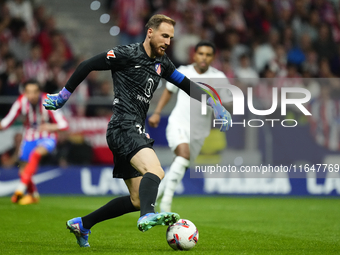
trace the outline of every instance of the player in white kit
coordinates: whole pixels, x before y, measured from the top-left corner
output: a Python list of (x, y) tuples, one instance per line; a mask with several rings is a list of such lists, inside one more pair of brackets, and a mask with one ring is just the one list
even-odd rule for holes
[[(149, 119), (149, 126), (156, 128), (159, 124), (161, 111), (171, 98), (172, 94), (178, 92), (177, 100), (176, 104), (169, 117), (168, 121), (168, 125), (166, 129), (166, 136), (169, 146), (176, 156), (170, 167), (169, 171), (165, 177), (159, 188), (158, 198), (163, 195), (160, 205), (161, 212), (170, 212), (173, 196), (178, 183), (182, 180), (186, 170), (190, 164), (190, 160), (194, 161), (197, 156), (198, 156), (205, 139), (209, 135), (211, 127), (211, 122), (213, 111), (208, 107), (206, 116), (201, 114), (201, 106), (200, 102), (191, 100), (189, 96), (167, 81), (167, 83), (163, 93), (153, 114)], [(199, 81), (210, 85), (219, 84), (228, 84), (228, 80), (224, 73), (211, 66), (210, 65), (214, 58), (215, 54), (215, 48), (214, 44), (208, 41), (201, 41), (195, 46), (194, 63), (186, 66), (180, 66), (177, 70), (191, 79), (199, 79)], [(232, 99), (225, 89), (216, 89), (225, 104)], [(190, 129), (190, 123), (197, 128)], [(190, 115), (195, 117), (190, 120)]]

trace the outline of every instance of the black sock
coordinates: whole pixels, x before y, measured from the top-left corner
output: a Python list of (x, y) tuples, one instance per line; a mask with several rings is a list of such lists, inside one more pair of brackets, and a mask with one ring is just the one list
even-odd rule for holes
[(160, 183), (160, 179), (157, 175), (150, 173), (145, 173), (141, 181), (139, 189), (140, 205), (140, 215), (142, 216), (146, 214), (147, 213), (154, 213), (154, 206), (156, 198), (158, 191), (158, 187)]
[(105, 205), (93, 212), (82, 218), (83, 227), (87, 229), (89, 229), (94, 225), (102, 221), (117, 217), (127, 213), (138, 211), (133, 205), (131, 201), (130, 196), (125, 196), (123, 197), (119, 197), (112, 200)]

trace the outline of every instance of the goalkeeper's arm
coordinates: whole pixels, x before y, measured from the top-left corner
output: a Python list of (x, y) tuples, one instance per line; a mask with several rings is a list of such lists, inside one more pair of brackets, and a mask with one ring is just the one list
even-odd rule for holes
[(64, 105), (76, 88), (87, 76), (91, 71), (98, 70), (96, 71), (105, 70), (110, 70), (111, 68), (109, 64), (106, 60), (106, 53), (104, 52), (84, 61), (77, 67), (75, 71), (67, 82), (64, 88), (57, 94), (47, 95), (48, 99), (45, 99), (44, 107), (48, 110), (55, 110), (60, 108)]
[(225, 121), (220, 130), (224, 131), (228, 130), (231, 123), (231, 116), (229, 112), (221, 105), (219, 101), (214, 99), (197, 84), (186, 77), (182, 74), (176, 70), (175, 70), (172, 75), (168, 78), (168, 80), (184, 91), (191, 97), (201, 102), (201, 101), (202, 94), (205, 94), (207, 99), (207, 104), (213, 108), (215, 118), (224, 120)]

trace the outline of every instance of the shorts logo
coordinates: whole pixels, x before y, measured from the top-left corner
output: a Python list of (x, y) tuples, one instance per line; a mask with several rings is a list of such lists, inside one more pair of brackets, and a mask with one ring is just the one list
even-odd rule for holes
[(111, 51), (107, 52), (107, 59), (112, 58), (116, 58), (116, 57), (113, 50), (109, 50)]
[(161, 63), (157, 63), (156, 65), (155, 63), (155, 70), (159, 76), (161, 73)]

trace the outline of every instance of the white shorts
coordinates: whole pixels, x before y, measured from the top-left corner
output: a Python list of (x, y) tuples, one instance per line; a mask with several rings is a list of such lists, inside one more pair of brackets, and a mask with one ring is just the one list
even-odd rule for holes
[(170, 122), (167, 126), (166, 131), (166, 136), (170, 149), (174, 152), (178, 145), (184, 143), (185, 143), (189, 144), (190, 148), (190, 159), (191, 161), (196, 159), (196, 158), (199, 154), (203, 145), (205, 138), (205, 137), (197, 139), (190, 139), (190, 129), (188, 128), (184, 128), (183, 126), (175, 125), (171, 123)]

